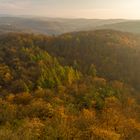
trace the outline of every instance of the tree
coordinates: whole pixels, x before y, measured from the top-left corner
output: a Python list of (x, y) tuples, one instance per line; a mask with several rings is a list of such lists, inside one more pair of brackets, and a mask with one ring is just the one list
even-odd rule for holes
[(96, 74), (97, 72), (94, 64), (91, 64), (89, 70), (88, 71), (88, 75), (93, 76), (91, 77), (96, 77)]

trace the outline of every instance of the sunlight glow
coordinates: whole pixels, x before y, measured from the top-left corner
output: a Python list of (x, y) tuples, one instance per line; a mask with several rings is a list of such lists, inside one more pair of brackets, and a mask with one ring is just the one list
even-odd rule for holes
[(136, 19), (140, 18), (140, 0), (23, 0), (25, 1), (19, 0), (0, 0), (0, 14), (4, 14), (23, 15), (34, 15), (41, 16), (60, 17), (65, 17), (70, 18), (68, 17), (79, 18), (125, 18)]

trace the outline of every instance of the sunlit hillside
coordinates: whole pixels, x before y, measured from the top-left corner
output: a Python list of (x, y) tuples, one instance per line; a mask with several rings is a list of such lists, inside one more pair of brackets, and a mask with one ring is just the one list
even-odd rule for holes
[(140, 0), (45, 0), (0, 0), (0, 140), (140, 140), (140, 13)]
[(53, 139), (51, 140), (64, 139), (77, 139), (82, 140), (89, 139), (121, 140), (125, 140), (128, 138), (131, 140), (138, 140), (140, 136), (140, 101), (139, 103), (140, 98), (139, 94), (140, 90), (139, 85), (140, 84), (139, 77), (140, 73), (139, 68), (140, 63), (139, 58), (140, 56), (138, 40), (139, 36), (116, 31), (106, 30), (98, 30), (100, 31), (88, 32), (80, 32), (61, 35), (57, 37), (51, 37), (43, 35), (19, 34), (20, 33), (0, 34), (0, 91), (1, 95), (0, 106), (1, 113), (0, 114), (0, 137), (4, 140), (10, 139), (15, 140), (25, 139), (30, 140), (39, 139), (44, 140)]

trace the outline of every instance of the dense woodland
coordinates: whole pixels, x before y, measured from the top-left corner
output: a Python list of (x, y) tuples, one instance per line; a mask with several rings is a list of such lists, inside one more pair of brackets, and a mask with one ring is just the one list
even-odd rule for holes
[(20, 33), (10, 33), (0, 34), (0, 140), (139, 140), (140, 138), (140, 40), (140, 36), (132, 34), (109, 30), (96, 30), (98, 31), (79, 32), (69, 33), (58, 36), (49, 36)]

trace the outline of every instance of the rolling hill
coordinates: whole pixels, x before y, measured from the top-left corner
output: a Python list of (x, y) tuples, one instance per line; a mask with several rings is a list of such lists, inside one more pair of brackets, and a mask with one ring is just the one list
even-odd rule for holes
[(4, 140), (73, 140), (71, 139), (80, 140), (139, 140), (140, 136), (140, 84), (140, 59), (139, 36), (133, 34), (110, 30), (98, 30), (94, 31), (89, 31), (68, 33), (57, 36), (51, 36), (23, 33), (1, 33), (0, 36), (0, 139)]
[(7, 16), (9, 15), (5, 16), (0, 16), (0, 32), (19, 32), (34, 33), (50, 35), (58, 35), (69, 32), (80, 31), (84, 31), (102, 29), (110, 29), (122, 31), (127, 32), (140, 34), (140, 27), (139, 20), (134, 20), (114, 19), (106, 19), (108, 20), (100, 19), (72, 19), (56, 18), (36, 17), (29, 17), (23, 16), (17, 17)]
[[(77, 31), (94, 29), (98, 26), (101, 26), (114, 23), (123, 22), (126, 20), (116, 19), (105, 20), (97, 19), (72, 19), (54, 18), (36, 17), (6, 17), (2, 16), (1, 18), (0, 16), (0, 31), (5, 32), (9, 31), (10, 32), (24, 32), (44, 34), (51, 35), (56, 35), (64, 33), (69, 32)], [(8, 28), (5, 28), (6, 27)]]
[(138, 20), (134, 21), (136, 20), (132, 21), (128, 21), (119, 23), (115, 23), (107, 25), (105, 25), (97, 27), (97, 29), (110, 29), (117, 30), (125, 32), (135, 33), (140, 34), (140, 21)]
[(54, 38), (52, 42), (47, 44), (44, 47), (47, 51), (53, 55), (58, 57), (59, 56), (63, 63), (69, 65), (74, 65), (75, 61), (79, 67), (80, 71), (85, 72), (87, 72), (88, 69), (92, 63), (96, 66), (98, 73), (98, 75), (102, 77), (109, 78), (110, 80), (114, 80), (116, 79), (120, 81), (124, 81), (129, 83), (138, 88), (139, 88), (140, 80), (140, 66), (139, 68), (140, 62), (140, 40), (139, 42), (140, 36), (122, 32), (110, 30), (98, 30), (96, 31), (89, 31), (66, 34)]

